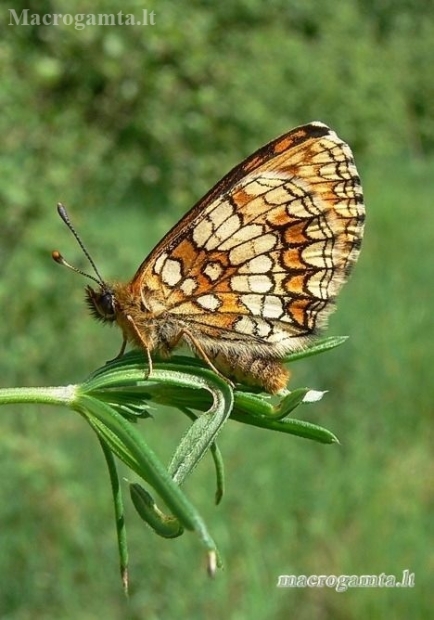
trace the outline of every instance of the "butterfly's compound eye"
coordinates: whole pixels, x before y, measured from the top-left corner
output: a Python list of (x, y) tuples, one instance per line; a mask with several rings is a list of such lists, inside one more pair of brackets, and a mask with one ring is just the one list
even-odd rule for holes
[(115, 305), (113, 293), (109, 290), (104, 289), (99, 291), (94, 291), (90, 286), (86, 288), (86, 299), (92, 313), (97, 319), (104, 321), (115, 321)]
[(104, 291), (106, 292), (102, 293), (99, 299), (99, 306), (103, 313), (106, 318), (110, 319), (115, 317), (114, 300), (113, 294), (109, 291)]

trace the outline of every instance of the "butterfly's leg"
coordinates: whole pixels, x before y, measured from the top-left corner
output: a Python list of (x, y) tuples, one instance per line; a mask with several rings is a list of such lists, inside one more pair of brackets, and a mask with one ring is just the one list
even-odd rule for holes
[(127, 343), (127, 340), (124, 336), (123, 342), (121, 346), (121, 348), (118, 354), (113, 358), (109, 360), (107, 360), (106, 364), (113, 362), (117, 360), (122, 357), (125, 351)]
[(153, 363), (149, 348), (146, 348), (146, 352), (148, 360), (148, 369), (147, 378), (150, 378), (152, 374), (153, 370)]
[(146, 374), (146, 378), (149, 378), (152, 374), (153, 368), (153, 364), (150, 352), (150, 348), (148, 343), (144, 340), (142, 335), (138, 329), (133, 319), (130, 315), (127, 315), (126, 319), (130, 322), (139, 342), (141, 343), (143, 348), (146, 352), (148, 360), (148, 371)]
[(198, 355), (211, 369), (214, 372), (233, 387), (235, 387), (231, 380), (220, 372), (214, 365), (211, 361), (207, 354), (198, 341), (189, 331), (183, 328), (180, 333), (179, 339), (183, 336), (189, 341)]

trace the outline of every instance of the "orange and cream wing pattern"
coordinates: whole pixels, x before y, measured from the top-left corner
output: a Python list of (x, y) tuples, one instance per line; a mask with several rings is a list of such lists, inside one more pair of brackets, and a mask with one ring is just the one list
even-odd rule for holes
[(324, 124), (316, 122), (295, 129), (263, 147), (230, 172), (171, 230), (139, 268), (131, 285), (145, 299), (157, 294), (163, 311), (187, 326), (191, 332), (210, 343), (217, 340), (230, 346), (239, 343), (255, 343), (259, 349), (276, 351), (277, 356), (298, 348), (327, 321), (335, 298), (357, 259), (363, 234), (364, 209), (361, 185), (349, 146)]

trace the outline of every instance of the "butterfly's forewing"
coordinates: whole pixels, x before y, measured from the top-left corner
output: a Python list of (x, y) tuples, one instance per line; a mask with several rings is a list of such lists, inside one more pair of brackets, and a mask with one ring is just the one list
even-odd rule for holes
[(363, 234), (364, 208), (361, 186), (350, 148), (322, 123), (313, 123), (295, 129), (263, 147), (226, 175), (163, 239), (139, 268), (130, 286), (145, 299), (157, 292), (166, 312), (186, 325), (199, 341), (219, 343), (228, 347), (251, 343), (259, 351), (273, 351), (280, 356), (303, 345), (307, 338), (324, 325), (333, 307), (333, 301), (357, 259)]

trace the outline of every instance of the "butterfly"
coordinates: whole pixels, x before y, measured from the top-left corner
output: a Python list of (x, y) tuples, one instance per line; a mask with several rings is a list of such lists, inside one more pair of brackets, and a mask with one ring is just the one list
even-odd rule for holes
[(146, 351), (152, 373), (152, 353), (168, 356), (179, 345), (187, 343), (198, 357), (229, 380), (259, 387), (274, 394), (286, 387), (290, 374), (281, 361), (287, 354), (304, 348), (326, 325), (337, 295), (358, 257), (362, 240), (365, 214), (362, 189), (350, 147), (323, 123), (313, 122), (294, 129), (262, 147), (224, 176), (166, 235), (143, 262), (129, 282), (111, 284), (102, 279), (94, 263), (74, 229), (63, 206), (59, 204), (58, 211), (73, 233), (92, 265), (96, 278), (68, 264), (58, 251), (53, 252), (54, 259), (97, 282), (99, 288), (86, 287), (86, 298), (93, 315), (104, 322), (118, 324), (123, 333), (122, 355), (128, 342)]

